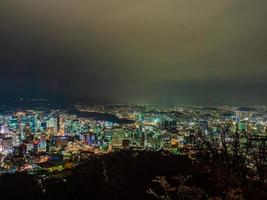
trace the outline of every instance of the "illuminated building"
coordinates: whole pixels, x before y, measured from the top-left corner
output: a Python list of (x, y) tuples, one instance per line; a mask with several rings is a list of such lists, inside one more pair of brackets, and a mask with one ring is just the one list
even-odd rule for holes
[(53, 128), (57, 129), (57, 123), (55, 118), (50, 118), (47, 122), (47, 126), (45, 127), (49, 128)]
[(1, 145), (2, 153), (4, 154), (8, 154), (12, 153), (13, 149), (12, 140), (13, 142), (12, 138), (2, 138)]
[(7, 125), (1, 125), (1, 128), (0, 133), (3, 134), (9, 134), (9, 126)]
[(96, 135), (93, 133), (91, 132), (87, 134), (86, 137), (86, 144), (90, 145), (94, 145), (96, 142)]
[(47, 146), (46, 141), (46, 135), (44, 134), (42, 134), (40, 138), (40, 141), (38, 150), (41, 151), (46, 151)]
[(19, 146), (20, 142), (19, 132), (18, 134), (18, 132), (12, 132), (11, 134), (12, 140), (12, 144), (15, 148), (15, 146)]
[(37, 119), (36, 124), (36, 130), (39, 131), (43, 131), (44, 130), (41, 125), (41, 123), (42, 125), (41, 120)]
[(26, 153), (29, 154), (34, 148), (34, 147), (33, 143), (25, 143), (26, 147)]
[(33, 140), (33, 135), (31, 131), (30, 125), (31, 124), (27, 123), (24, 129), (25, 139), (28, 143), (29, 142)]
[(18, 129), (18, 119), (14, 116), (12, 116), (11, 118), (10, 116), (9, 123), (10, 130), (15, 131)]
[(65, 128), (64, 119), (62, 115), (59, 115), (57, 119), (57, 129), (58, 135), (59, 135), (63, 136), (65, 132)]

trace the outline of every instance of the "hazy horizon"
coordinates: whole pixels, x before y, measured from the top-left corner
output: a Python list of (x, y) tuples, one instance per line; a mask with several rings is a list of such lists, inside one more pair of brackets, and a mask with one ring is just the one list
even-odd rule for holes
[(207, 0), (200, 1), (194, 0), (147, 0), (127, 1), (123, 0), (83, 1), (60, 0), (56, 1), (48, 0), (44, 1), (28, 0), (2, 0), (0, 8), (0, 70), (0, 96), (58, 97), (69, 99), (81, 98), (90, 99), (97, 102), (158, 104), (253, 105), (267, 105), (267, 75), (267, 27), (265, 23), (267, 2), (263, 0), (238, 0), (234, 1), (222, 0), (217, 1)]

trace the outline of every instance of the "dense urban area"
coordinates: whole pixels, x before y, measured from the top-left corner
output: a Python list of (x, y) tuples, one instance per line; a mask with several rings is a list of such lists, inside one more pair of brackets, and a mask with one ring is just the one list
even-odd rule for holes
[[(10, 102), (1, 104), (0, 123), (0, 184), (5, 184), (5, 177), (9, 176), (8, 180), (17, 175), (33, 177), (42, 198), (53, 198), (46, 196), (52, 186), (44, 186), (53, 180), (55, 184), (67, 184), (76, 176), (84, 176), (75, 174), (86, 170), (86, 166), (90, 168), (100, 162), (96, 174), (100, 173), (99, 177), (103, 176), (103, 182), (109, 183), (116, 180), (115, 175), (130, 169), (124, 169), (120, 166), (113, 172), (115, 165), (126, 165), (139, 159), (143, 159), (141, 170), (148, 173), (152, 173), (151, 178), (143, 188), (143, 193), (135, 199), (145, 194), (144, 198), (167, 199), (178, 195), (179, 199), (190, 199), (189, 193), (192, 199), (206, 199), (212, 196), (223, 199), (241, 199), (252, 198), (248, 188), (243, 188), (244, 179), (247, 185), (261, 184), (264, 188), (267, 178), (266, 157), (267, 125), (267, 108), (263, 106), (243, 107), (217, 106), (210, 107), (200, 106), (163, 106), (141, 105), (89, 105), (82, 103), (69, 105), (65, 107), (58, 107), (42, 99), (17, 99)], [(217, 188), (213, 191), (209, 191), (193, 181), (205, 182), (204, 178), (209, 177), (208, 173), (216, 177), (215, 182), (228, 178), (234, 181), (227, 189)], [(111, 199), (121, 199), (130, 198), (116, 192)], [(99, 196), (98, 199), (108, 199), (112, 196)], [(131, 170), (139, 168), (135, 162)], [(124, 178), (130, 183), (133, 177)], [(174, 180), (178, 182), (175, 187), (171, 184)], [(264, 198), (265, 194), (256, 193)], [(120, 187), (119, 183), (114, 183), (116, 187)], [(94, 177), (87, 180), (94, 182)], [(158, 167), (159, 171), (151, 168)], [(112, 188), (113, 192), (119, 190)], [(209, 179), (206, 184), (211, 184)], [(187, 181), (189, 185), (185, 187)], [(228, 184), (224, 182), (220, 185)]]

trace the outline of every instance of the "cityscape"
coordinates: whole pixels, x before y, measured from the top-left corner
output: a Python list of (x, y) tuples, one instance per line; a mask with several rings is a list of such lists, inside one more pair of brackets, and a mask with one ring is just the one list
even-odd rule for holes
[(267, 200), (267, 51), (266, 0), (134, 0), (0, 0), (0, 199), (52, 200), (57, 199), (74, 200)]
[[(0, 148), (1, 156), (1, 173), (12, 173), (25, 171), (35, 173), (39, 170), (45, 170), (49, 171), (58, 170), (63, 170), (65, 166), (73, 166), (83, 159), (93, 154), (100, 155), (116, 151), (130, 149), (142, 151), (146, 150), (156, 151), (165, 150), (175, 154), (188, 154), (193, 157), (195, 153), (193, 138), (201, 137), (207, 137), (208, 140), (217, 140), (216, 144), (219, 151), (224, 149), (223, 142), (230, 146), (228, 151), (233, 151), (230, 147), (238, 138), (238, 152), (242, 154), (246, 152), (246, 160), (248, 167), (253, 168), (256, 175), (257, 167), (255, 160), (251, 159), (252, 154), (258, 147), (257, 153), (265, 153), (265, 142), (267, 139), (267, 107), (235, 107), (223, 106), (219, 107), (175, 106), (171, 106), (127, 105), (91, 105), (75, 104), (72, 110), (67, 109), (18, 110), (6, 110), (1, 112), (1, 144)], [(221, 142), (221, 135), (224, 130), (225, 138)], [(261, 164), (265, 165), (265, 155), (262, 155), (263, 159)]]
[[(193, 162), (201, 162), (201, 154), (213, 156), (222, 155), (225, 162), (231, 162), (231, 170), (239, 175), (245, 174), (246, 179), (257, 181), (265, 183), (267, 179), (266, 145), (267, 137), (267, 107), (263, 106), (244, 107), (218, 106), (211, 107), (203, 106), (166, 106), (109, 104), (105, 105), (87, 104), (82, 103), (72, 104), (65, 108), (55, 109), (46, 99), (26, 99), (20, 98), (11, 101), (16, 101), (19, 106), (11, 107), (4, 103), (1, 106), (0, 122), (1, 126), (0, 152), (1, 158), (0, 166), (1, 174), (8, 174), (25, 173), (35, 175), (40, 182), (55, 178), (62, 172), (73, 169), (94, 157), (101, 157), (123, 151), (142, 152), (164, 152), (168, 154), (187, 157)], [(62, 175), (60, 180), (65, 180), (69, 175)], [(24, 105), (31, 105), (31, 109), (24, 107)]]

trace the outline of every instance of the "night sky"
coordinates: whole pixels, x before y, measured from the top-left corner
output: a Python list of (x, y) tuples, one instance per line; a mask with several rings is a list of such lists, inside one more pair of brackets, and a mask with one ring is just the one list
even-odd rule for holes
[(0, 0), (0, 91), (2, 96), (20, 96), (45, 97), (58, 96), (62, 98), (74, 99), (80, 97), (87, 98), (97, 102), (122, 103), (190, 104), (225, 104), (238, 105), (255, 104), (267, 105), (267, 23), (266, 0)]

